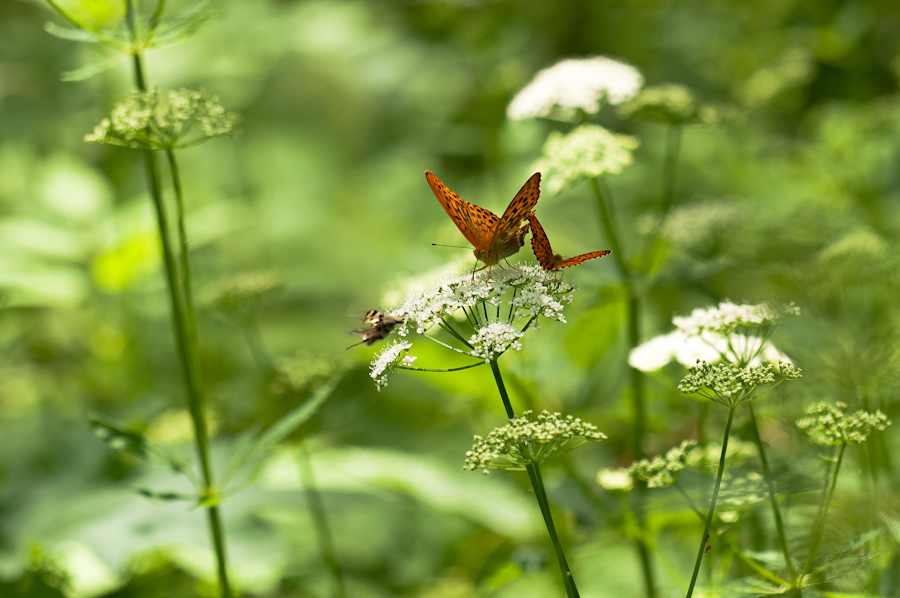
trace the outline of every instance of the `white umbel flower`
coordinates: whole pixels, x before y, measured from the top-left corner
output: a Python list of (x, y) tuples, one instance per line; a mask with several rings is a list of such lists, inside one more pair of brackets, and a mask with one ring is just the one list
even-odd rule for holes
[(530, 83), (517, 94), (507, 108), (507, 115), (512, 121), (538, 117), (552, 118), (572, 122), (580, 109), (589, 114), (596, 114), (604, 103), (617, 105), (635, 96), (644, 83), (644, 78), (636, 68), (620, 61), (602, 55), (588, 58), (566, 59), (538, 72)]
[(375, 381), (378, 392), (387, 385), (394, 371), (395, 367), (399, 364), (410, 366), (416, 358), (408, 355), (408, 351), (412, 347), (412, 343), (405, 341), (399, 342), (395, 341), (390, 345), (386, 346), (372, 361), (370, 367), (370, 375)]
[(673, 324), (687, 335), (697, 335), (704, 331), (710, 331), (722, 334), (729, 334), (739, 326), (762, 326), (768, 324), (773, 324), (778, 320), (778, 316), (768, 303), (755, 304), (735, 304), (725, 300), (717, 306), (696, 309), (688, 316), (673, 318)]
[(598, 125), (588, 123), (581, 125), (565, 135), (559, 132), (552, 132), (548, 137), (543, 149), (544, 156), (534, 167), (544, 175), (544, 187), (549, 194), (556, 194), (568, 184), (582, 179), (622, 173), (623, 168), (633, 163), (633, 152), (639, 145), (639, 140), (635, 137), (614, 133)]
[(391, 311), (391, 315), (405, 319), (405, 323), (397, 328), (400, 335), (408, 335), (410, 326), (415, 326), (415, 331), (421, 334), (435, 326), (444, 318), (483, 302), (494, 308), (505, 305), (512, 309), (514, 319), (528, 319), (539, 316), (564, 322), (563, 307), (573, 300), (572, 293), (577, 288), (536, 265), (521, 265), (515, 269), (494, 268), (489, 274), (485, 271), (444, 278), (428, 290), (422, 290), (409, 294), (400, 305)]
[(482, 328), (470, 338), (469, 343), (472, 347), (471, 355), (490, 361), (508, 349), (519, 351), (522, 347), (518, 340), (525, 334), (505, 322), (495, 322)]

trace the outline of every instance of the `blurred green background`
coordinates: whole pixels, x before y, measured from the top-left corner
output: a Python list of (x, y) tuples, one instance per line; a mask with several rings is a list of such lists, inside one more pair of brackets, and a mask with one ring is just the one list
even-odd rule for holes
[[(604, 54), (631, 62), (653, 83), (688, 84), (704, 101), (731, 106), (742, 117), (722, 127), (696, 125), (685, 129), (674, 213), (643, 323), (645, 339), (669, 330), (671, 317), (721, 300), (797, 302), (804, 314), (782, 326), (775, 343), (804, 369), (805, 378), (758, 404), (777, 470), (797, 486), (795, 525), (806, 529), (820, 459), (791, 423), (814, 400), (838, 400), (897, 416), (900, 385), (898, 242), (900, 230), (900, 7), (895, 0), (480, 1), (219, 1), (215, 17), (187, 41), (147, 54), (147, 77), (162, 89), (204, 88), (243, 116), (239, 135), (180, 152), (195, 287), (201, 298), (200, 341), (219, 472), (238, 433), (276, 421), (303, 400), (307, 382), (346, 362), (353, 366), (323, 410), (270, 458), (257, 482), (223, 504), (235, 584), (248, 595), (328, 596), (330, 580), (318, 554), (298, 475), (295, 448), (302, 438), (310, 448), (352, 597), (562, 596), (536, 505), (517, 474), (480, 475), (460, 469), (472, 437), (505, 421), (486, 368), (448, 375), (401, 373), (379, 394), (366, 371), (373, 348), (345, 349), (365, 310), (379, 306), (398, 279), (441, 266), (461, 252), (429, 245), (463, 241), (423, 180), (427, 168), (469, 201), (500, 212), (531, 173), (553, 121), (507, 122), (505, 106), (536, 72), (564, 57)], [(40, 2), (0, 2), (0, 596), (128, 597), (215, 595), (214, 576), (203, 513), (188, 503), (151, 501), (134, 490), (185, 491), (184, 481), (109, 448), (91, 432), (89, 414), (100, 411), (192, 456), (154, 222), (139, 155), (128, 149), (84, 144), (83, 137), (129, 92), (132, 80), (127, 61), (84, 81), (63, 81), (60, 74), (108, 60), (113, 52), (49, 36), (43, 26), (60, 18)], [(630, 420), (622, 296), (612, 261), (597, 260), (566, 274), (581, 287), (564, 325), (548, 323), (504, 361), (516, 407), (562, 410), (592, 421), (611, 438), (550, 465), (545, 474), (584, 597), (636, 596), (642, 587), (632, 546), (617, 533), (617, 506), (592, 481), (598, 468), (630, 464)], [(900, 512), (892, 429), (852, 456), (826, 540), (835, 547), (881, 525), (878, 513)], [(626, 254), (639, 250), (660, 198), (664, 127), (620, 120), (608, 109), (599, 116), (605, 126), (641, 138), (634, 165), (609, 180)], [(540, 217), (564, 256), (606, 247), (586, 184), (540, 202)], [(662, 595), (680, 595), (699, 528), (691, 513), (664, 497), (653, 522), (664, 563), (657, 568)], [(695, 434), (698, 404), (674, 391), (679, 369), (649, 384), (650, 455)], [(900, 596), (897, 544), (887, 543), (878, 561), (833, 588)], [(213, 298), (254, 281), (280, 281), (248, 319), (219, 308)], [(119, 1), (69, 0), (60, 4), (101, 26), (121, 20)], [(421, 364), (441, 368), (440, 354), (424, 352)], [(596, 508), (577, 478), (609, 508)], [(719, 431), (723, 414), (713, 408), (709, 425)]]

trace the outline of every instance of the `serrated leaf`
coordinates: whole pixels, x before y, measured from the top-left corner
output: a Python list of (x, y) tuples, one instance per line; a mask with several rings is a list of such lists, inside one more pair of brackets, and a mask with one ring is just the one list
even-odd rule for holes
[[(269, 451), (285, 439), (300, 426), (311, 418), (331, 395), (339, 382), (343, 378), (344, 372), (340, 371), (314, 393), (302, 404), (287, 414), (261, 434), (257, 435), (247, 435), (238, 442), (230, 463), (220, 482), (224, 488), (237, 471), (246, 465), (259, 466), (256, 462)], [(248, 473), (248, 478), (252, 478), (256, 471)]]
[(196, 4), (160, 23), (153, 32), (148, 35), (144, 45), (149, 48), (154, 48), (184, 40), (198, 31), (203, 24), (214, 16), (214, 12), (208, 6), (208, 2), (204, 1)]
[(60, 78), (64, 81), (80, 81), (85, 80), (114, 67), (124, 60), (126, 54), (117, 54), (104, 61), (96, 63), (92, 63), (71, 71), (63, 72)]

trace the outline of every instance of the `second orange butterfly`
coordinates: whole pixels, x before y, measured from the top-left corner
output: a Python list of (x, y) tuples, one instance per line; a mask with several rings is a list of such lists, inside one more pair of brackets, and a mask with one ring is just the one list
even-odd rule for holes
[(552, 249), (547, 236), (535, 215), (532, 213), (527, 216), (531, 226), (532, 236), (531, 242), (534, 253), (540, 264), (544, 270), (553, 271), (580, 264), (588, 260), (598, 258), (610, 254), (610, 250), (595, 251), (564, 259), (561, 255), (554, 253)]

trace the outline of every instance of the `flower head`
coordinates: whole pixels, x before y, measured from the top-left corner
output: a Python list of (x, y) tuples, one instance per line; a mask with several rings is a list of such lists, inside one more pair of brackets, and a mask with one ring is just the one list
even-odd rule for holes
[(495, 322), (479, 329), (477, 333), (470, 338), (469, 343), (472, 347), (472, 355), (488, 360), (493, 360), (497, 355), (501, 354), (509, 348), (516, 350), (521, 350), (521, 344), (517, 341), (525, 334), (506, 322)]
[(822, 402), (809, 406), (806, 411), (807, 416), (796, 421), (800, 429), (806, 431), (813, 443), (824, 445), (859, 444), (864, 443), (873, 431), (882, 431), (892, 423), (879, 409), (874, 414), (861, 409), (850, 415), (846, 414), (847, 404), (839, 401), (833, 405)]
[(235, 275), (219, 282), (207, 289), (198, 299), (198, 304), (233, 314), (247, 314), (254, 313), (263, 301), (281, 289), (284, 283), (281, 277), (273, 273), (263, 272), (248, 272)]
[(713, 108), (700, 104), (693, 93), (688, 87), (678, 84), (662, 84), (642, 89), (636, 96), (619, 106), (618, 113), (624, 118), (633, 118), (654, 120), (675, 125), (682, 125), (703, 122), (714, 122), (716, 118), (716, 112)]
[(519, 417), (511, 419), (507, 425), (493, 430), (486, 439), (475, 435), (475, 443), (472, 449), (466, 453), (465, 470), (479, 470), (488, 475), (490, 469), (522, 469), (525, 465), (542, 462), (554, 453), (562, 449), (575, 437), (581, 437), (586, 441), (597, 441), (605, 439), (606, 435), (598, 431), (595, 426), (570, 415), (564, 416), (559, 413), (542, 412), (535, 421), (530, 418), (532, 411), (526, 411)]
[(209, 138), (227, 135), (233, 132), (237, 124), (237, 116), (223, 108), (216, 96), (207, 96), (205, 92), (185, 89), (169, 92), (165, 103), (160, 100), (158, 89), (153, 88), (144, 92), (134, 91), (129, 99), (116, 105), (109, 118), (102, 120), (92, 133), (84, 136), (87, 143), (105, 143), (143, 149), (161, 149), (183, 147), (195, 145)]
[(416, 325), (416, 332), (423, 334), (445, 318), (458, 312), (462, 312), (483, 303), (496, 313), (498, 307), (507, 306), (513, 320), (530, 320), (540, 316), (564, 322), (563, 307), (573, 300), (572, 293), (577, 287), (563, 281), (536, 265), (522, 265), (515, 269), (495, 269), (488, 275), (486, 271), (449, 277), (439, 281), (430, 289), (412, 293), (396, 308), (390, 311), (391, 315), (404, 318), (407, 322), (398, 328), (401, 335), (405, 335), (411, 326)]
[(638, 139), (631, 136), (614, 133), (598, 125), (588, 123), (581, 125), (565, 135), (559, 132), (554, 132), (549, 135), (543, 149), (544, 157), (534, 167), (543, 173), (546, 191), (555, 195), (567, 185), (585, 177), (589, 178), (618, 173), (633, 162), (632, 152), (640, 145)]
[(685, 440), (680, 445), (669, 450), (664, 456), (658, 455), (650, 459), (643, 459), (632, 464), (628, 471), (631, 476), (646, 482), (649, 488), (663, 488), (673, 484), (684, 467), (692, 450), (698, 445), (694, 440)]
[(370, 366), (370, 377), (375, 380), (377, 390), (380, 391), (383, 387), (387, 385), (397, 365), (411, 366), (417, 357), (407, 355), (412, 346), (412, 342), (404, 341), (399, 342), (395, 340), (391, 344), (384, 347), (380, 353), (376, 355)]
[[(709, 399), (729, 407), (734, 407), (755, 398), (754, 392), (758, 387), (775, 382), (775, 377), (772, 365), (768, 364), (746, 368), (742, 368), (730, 363), (710, 364), (701, 361), (695, 366), (690, 368), (688, 373), (679, 384), (678, 389), (686, 394), (699, 394)], [(792, 376), (799, 377), (800, 372), (791, 366), (792, 377), (787, 379), (797, 379)]]
[(630, 492), (633, 488), (633, 478), (629, 469), (625, 468), (610, 469), (606, 468), (599, 471), (596, 477), (598, 483), (602, 488), (608, 492), (614, 493), (618, 492), (623, 493)]
[[(632, 350), (629, 356), (629, 363), (635, 368), (649, 372), (657, 370), (674, 360), (689, 368), (699, 360), (708, 363), (729, 362), (739, 367), (756, 366), (766, 363), (771, 364), (780, 371), (780, 363), (791, 364), (789, 358), (774, 347), (768, 340), (768, 332), (779, 320), (782, 315), (767, 303), (753, 305), (737, 304), (726, 301), (717, 306), (696, 309), (688, 316), (676, 316), (672, 319), (676, 329), (670, 333), (653, 338)], [(790, 304), (780, 311), (785, 314), (795, 314), (799, 310)]]
[(512, 120), (543, 117), (567, 121), (574, 120), (580, 109), (588, 114), (597, 114), (604, 102), (616, 105), (634, 96), (643, 84), (643, 77), (637, 69), (625, 63), (603, 56), (564, 60), (538, 72), (530, 83), (517, 94), (507, 108), (507, 116)]
[[(691, 469), (713, 472), (717, 471), (722, 449), (722, 443), (713, 441), (703, 445), (699, 445), (690, 450), (684, 464)], [(756, 444), (732, 436), (728, 442), (726, 461), (726, 469), (730, 469), (739, 465), (752, 458), (756, 457), (758, 453)]]

